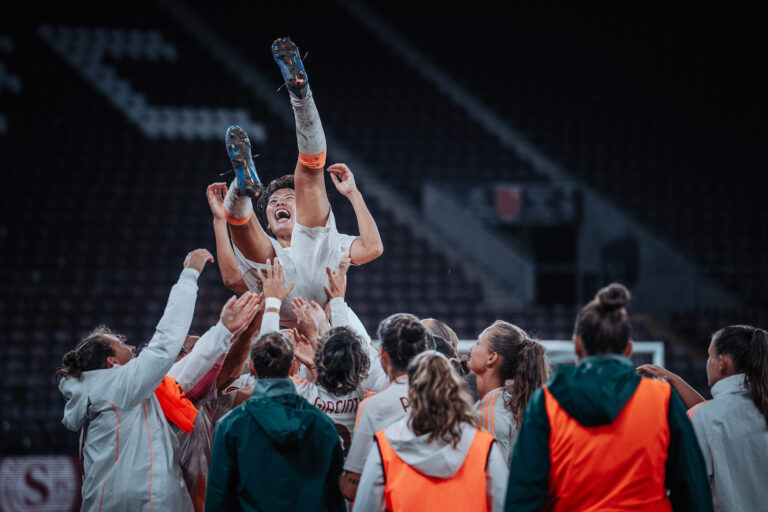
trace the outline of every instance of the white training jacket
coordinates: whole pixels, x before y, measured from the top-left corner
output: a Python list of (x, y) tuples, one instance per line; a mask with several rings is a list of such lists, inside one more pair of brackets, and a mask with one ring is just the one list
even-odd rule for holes
[(745, 374), (741, 373), (721, 379), (711, 388), (713, 399), (693, 406), (688, 412), (704, 458), (716, 509), (720, 512), (768, 510), (768, 487), (766, 480), (768, 473), (768, 432), (765, 419), (752, 400), (745, 385)]
[[(172, 366), (184, 342), (192, 320), (196, 300), (198, 271), (187, 268), (182, 271), (178, 281), (172, 288), (165, 311), (150, 342), (136, 358), (121, 366), (84, 372), (80, 378), (64, 378), (58, 387), (67, 399), (62, 423), (73, 432), (81, 429), (85, 473), (82, 486), (83, 510), (136, 511), (163, 510), (186, 511), (192, 508), (177, 459), (176, 441), (154, 392)], [(216, 327), (221, 336), (232, 335), (220, 322)]]

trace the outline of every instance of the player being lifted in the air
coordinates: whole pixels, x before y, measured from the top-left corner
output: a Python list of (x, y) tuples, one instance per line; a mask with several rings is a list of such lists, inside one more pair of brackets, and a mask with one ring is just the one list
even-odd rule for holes
[[(237, 265), (244, 280), (238, 285), (255, 291), (261, 288), (256, 270), (277, 257), (284, 269), (286, 283), (293, 283), (295, 287), (281, 308), (281, 323), (291, 327), (296, 321), (290, 305), (291, 298), (300, 296), (324, 305), (327, 299), (324, 289), (328, 282), (327, 268), (337, 269), (343, 253), (349, 252), (352, 264), (364, 264), (382, 255), (383, 246), (375, 223), (348, 167), (341, 163), (327, 168), (337, 190), (351, 202), (356, 216), (360, 235), (355, 237), (338, 233), (326, 192), (323, 172), (326, 156), (325, 136), (298, 48), (289, 38), (279, 38), (272, 43), (273, 56), (281, 71), (288, 90), (295, 117), (299, 156), (294, 173), (276, 179), (263, 189), (252, 159), (250, 142), (244, 130), (238, 126), (229, 127), (226, 137), (226, 145), (236, 176), (224, 195), (225, 184), (215, 184), (208, 188), (208, 197), (215, 219), (219, 209), (229, 226)], [(232, 258), (219, 253), (223, 276), (234, 269)], [(227, 232), (219, 218), (217, 233), (217, 248), (224, 248), (220, 242)], [(257, 216), (253, 216), (252, 197), (257, 197)]]

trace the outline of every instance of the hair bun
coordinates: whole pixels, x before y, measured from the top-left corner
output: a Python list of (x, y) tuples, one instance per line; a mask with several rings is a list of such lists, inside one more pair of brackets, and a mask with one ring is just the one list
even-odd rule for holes
[(607, 312), (611, 312), (625, 307), (630, 300), (631, 296), (629, 291), (624, 285), (617, 283), (613, 283), (601, 289), (597, 294), (596, 298), (603, 310)]

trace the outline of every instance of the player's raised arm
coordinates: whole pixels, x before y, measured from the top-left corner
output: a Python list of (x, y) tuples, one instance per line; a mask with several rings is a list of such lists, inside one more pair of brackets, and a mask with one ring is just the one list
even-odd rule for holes
[(327, 169), (337, 190), (349, 200), (353, 207), (357, 221), (360, 235), (352, 244), (350, 250), (351, 263), (358, 265), (372, 261), (383, 254), (383, 244), (376, 224), (366, 205), (362, 195), (358, 190), (352, 173), (346, 164), (339, 163), (331, 166)]
[(216, 242), (216, 253), (220, 271), (225, 286), (236, 293), (245, 293), (248, 289), (243, 279), (237, 264), (234, 252), (231, 246), (226, 217), (224, 213), (224, 199), (227, 189), (226, 183), (213, 183), (207, 187), (206, 195), (213, 217), (213, 224)]

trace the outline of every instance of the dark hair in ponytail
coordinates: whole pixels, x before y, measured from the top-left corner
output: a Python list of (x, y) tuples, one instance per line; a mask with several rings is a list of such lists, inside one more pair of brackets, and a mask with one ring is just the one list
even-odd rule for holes
[(735, 373), (745, 373), (745, 385), (756, 407), (764, 417), (768, 429), (768, 332), (762, 329), (744, 325), (733, 325), (719, 330), (713, 336), (712, 341), (716, 355), (729, 355), (733, 361)]
[(79, 342), (75, 348), (63, 355), (62, 364), (56, 372), (57, 381), (70, 377), (79, 379), (83, 372), (107, 367), (107, 357), (116, 355), (106, 336), (110, 336), (123, 341), (124, 336), (116, 333), (106, 326), (100, 325), (91, 331)]
[(550, 373), (543, 345), (529, 338), (525, 331), (514, 325), (504, 321), (497, 320), (488, 329), (489, 350), (498, 354), (501, 358), (499, 373), (508, 395), (504, 406), (513, 414), (518, 427), (521, 426), (525, 409), (533, 393), (544, 384)]
[(257, 378), (287, 378), (294, 358), (293, 349), (293, 345), (289, 339), (281, 332), (273, 332), (263, 335), (254, 342), (251, 348), (250, 356)]
[(317, 370), (317, 384), (323, 387), (330, 393), (337, 396), (353, 392), (367, 375), (370, 365), (370, 360), (363, 346), (365, 342), (348, 327), (339, 327), (329, 330), (322, 340), (322, 347), (316, 351), (314, 362)]
[(574, 333), (581, 338), (585, 349), (588, 354), (612, 353), (619, 354), (625, 350), (631, 335), (631, 327), (627, 313), (626, 307), (631, 297), (630, 293), (626, 287), (617, 283), (612, 283), (598, 292), (594, 299), (584, 306), (577, 316)]
[(398, 313), (388, 317), (381, 322), (378, 329), (378, 336), (381, 340), (382, 347), (386, 351), (395, 370), (402, 371), (406, 370), (413, 357), (426, 350), (429, 335), (426, 329), (415, 316), (407, 313)]

